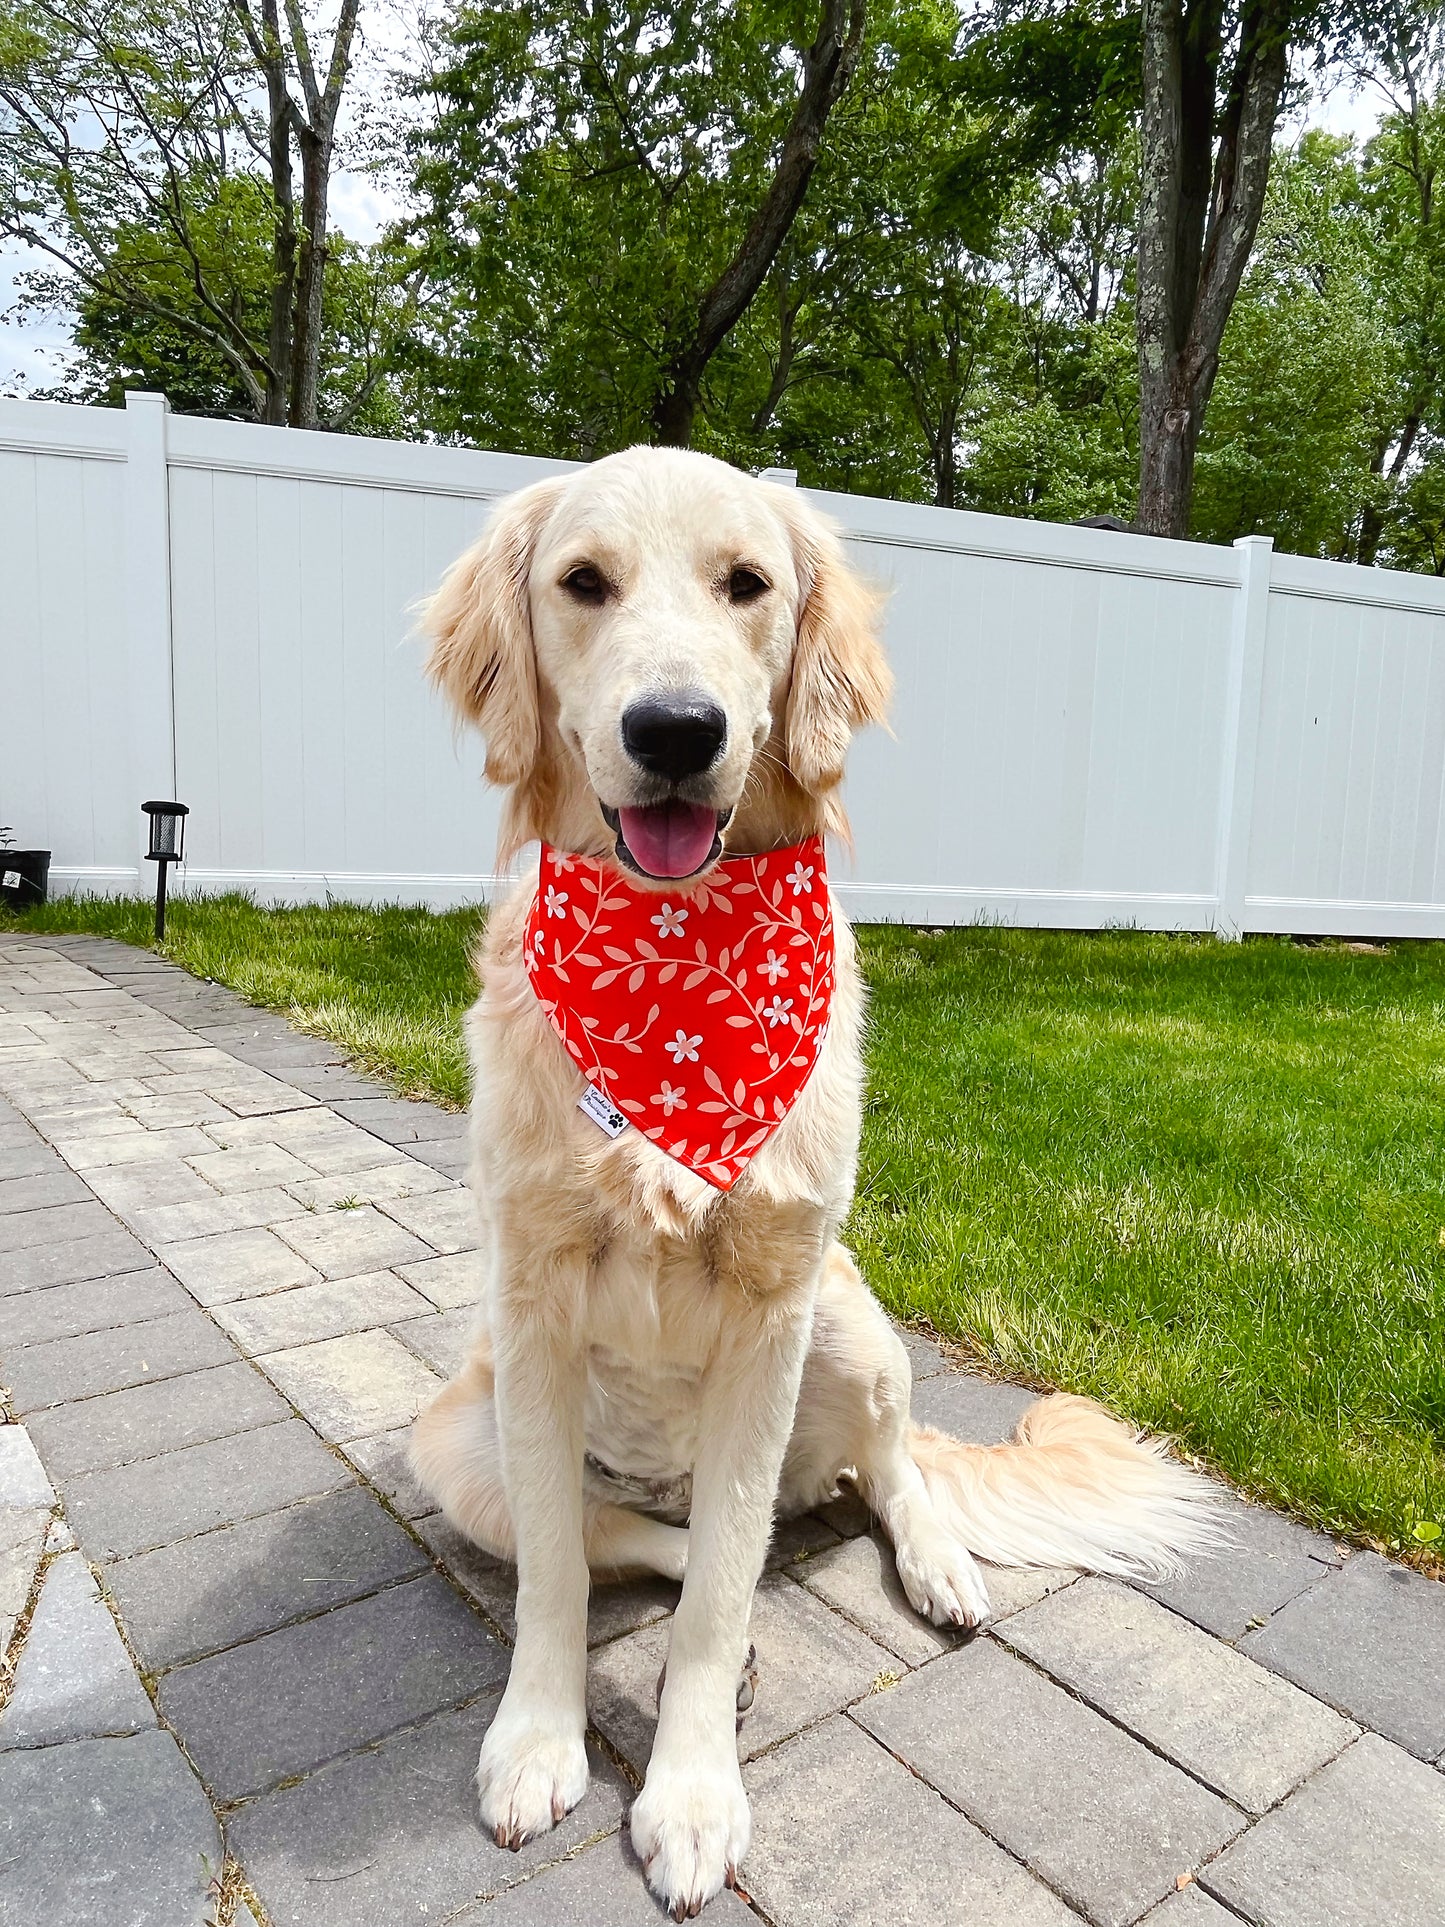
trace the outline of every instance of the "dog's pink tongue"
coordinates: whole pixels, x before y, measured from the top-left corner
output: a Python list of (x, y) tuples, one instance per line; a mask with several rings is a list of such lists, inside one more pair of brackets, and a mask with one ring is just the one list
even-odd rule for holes
[(688, 877), (707, 861), (716, 834), (717, 812), (677, 800), (656, 806), (623, 808), (619, 811), (622, 835), (632, 856), (641, 868), (656, 877)]

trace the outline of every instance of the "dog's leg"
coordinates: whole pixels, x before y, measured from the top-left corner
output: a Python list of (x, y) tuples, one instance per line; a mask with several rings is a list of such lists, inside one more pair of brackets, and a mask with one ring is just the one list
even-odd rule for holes
[(585, 1748), (585, 1674), (588, 1571), (584, 1548), (583, 1463), (584, 1357), (569, 1318), (547, 1316), (548, 1307), (578, 1301), (585, 1284), (585, 1260), (552, 1256), (551, 1268), (576, 1269), (575, 1278), (539, 1277), (525, 1258), (503, 1269), (493, 1319), (498, 1435), (518, 1563), (517, 1640), (507, 1688), (482, 1746), (476, 1777), (483, 1821), (499, 1844), (514, 1848), (554, 1825), (582, 1798), (589, 1777)]
[(990, 1605), (983, 1577), (968, 1548), (941, 1518), (909, 1449), (911, 1371), (907, 1351), (841, 1245), (832, 1246), (825, 1261), (796, 1422), (783, 1474), (784, 1505), (813, 1505), (832, 1488), (841, 1470), (850, 1468), (867, 1503), (883, 1525), (894, 1547), (900, 1579), (912, 1606), (936, 1624), (972, 1627), (986, 1619)]
[(811, 1278), (806, 1290), (763, 1302), (742, 1302), (725, 1323), (720, 1346), (703, 1384), (698, 1451), (694, 1471), (688, 1571), (672, 1630), (658, 1728), (643, 1790), (631, 1812), (631, 1836), (653, 1887), (678, 1921), (695, 1913), (732, 1878), (750, 1839), (750, 1817), (738, 1763), (736, 1741), (740, 1667), (749, 1651), (748, 1620), (771, 1529), (778, 1479), (796, 1402), (811, 1313)]

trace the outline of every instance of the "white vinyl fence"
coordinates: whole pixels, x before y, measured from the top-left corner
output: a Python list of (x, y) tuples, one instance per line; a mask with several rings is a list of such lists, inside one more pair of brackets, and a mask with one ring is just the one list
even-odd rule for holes
[[(1445, 582), (1278, 555), (1258, 537), (1228, 549), (822, 494), (863, 569), (891, 588), (887, 637), (899, 678), (892, 737), (873, 731), (854, 747), (847, 792), (856, 843), (833, 872), (853, 916), (943, 925), (985, 919), (1032, 925), (1445, 936)], [(51, 847), (57, 889), (149, 891), (140, 801), (173, 795), (190, 805), (185, 888), (250, 890), (263, 900), (469, 901), (492, 889), (497, 806), (479, 782), (480, 746), (454, 730), (423, 680), (411, 609), (481, 526), (490, 500), (559, 466), (530, 459), (175, 417), (158, 397), (130, 395), (125, 411), (0, 401), (0, 816), (24, 847)]]

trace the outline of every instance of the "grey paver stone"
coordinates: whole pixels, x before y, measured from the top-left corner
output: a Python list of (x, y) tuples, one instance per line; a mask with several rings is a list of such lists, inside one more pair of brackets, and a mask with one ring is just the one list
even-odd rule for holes
[(858, 1625), (878, 1643), (911, 1665), (921, 1664), (957, 1644), (960, 1636), (952, 1629), (936, 1628), (911, 1608), (899, 1580), (892, 1550), (881, 1533), (863, 1535), (812, 1556), (798, 1568), (797, 1575), (807, 1589)]
[(95, 1170), (88, 1175), (86, 1182), (110, 1209), (127, 1220), (134, 1228), (137, 1217), (154, 1209), (196, 1200), (213, 1200), (217, 1194), (187, 1163), (178, 1158)]
[(426, 1163), (440, 1173), (458, 1182), (466, 1178), (470, 1164), (470, 1152), (465, 1139), (449, 1137), (441, 1140), (421, 1140), (407, 1145), (409, 1155)]
[(0, 1296), (57, 1285), (78, 1282), (146, 1268), (154, 1263), (154, 1253), (115, 1222), (98, 1235), (61, 1241), (49, 1246), (0, 1255)]
[(145, 1163), (154, 1160), (187, 1158), (208, 1152), (212, 1148), (209, 1140), (199, 1128), (189, 1127), (153, 1131), (137, 1124), (135, 1134), (115, 1132), (99, 1135), (79, 1133), (73, 1137), (54, 1137), (55, 1147), (72, 1167), (83, 1172), (97, 1167)]
[(496, 1702), (492, 1697), (461, 1712), (446, 1713), (311, 1775), (301, 1785), (261, 1797), (242, 1808), (231, 1825), (233, 1843), (277, 1927), (428, 1927), (473, 1899), (510, 1886), (620, 1823), (628, 1789), (614, 1767), (594, 1751), (591, 1784), (582, 1802), (555, 1831), (531, 1841), (516, 1855), (497, 1848), (479, 1827), (474, 1782), (477, 1754)]
[(1244, 1918), (1267, 1927), (1438, 1927), (1442, 1914), (1441, 1870), (1445, 1867), (1445, 1778), (1379, 1737), (1366, 1734), (1201, 1872), (1201, 1883)]
[(854, 1718), (1100, 1927), (1124, 1927), (1174, 1888), (1179, 1875), (1196, 1869), (1245, 1824), (1241, 1814), (997, 1645), (983, 1637), (856, 1706)]
[[(245, 1144), (235, 1148), (219, 1149), (207, 1139), (200, 1147), (200, 1154), (191, 1157), (192, 1168), (219, 1192), (230, 1193), (282, 1186), (311, 1179), (317, 1174), (295, 1154), (278, 1143)], [(228, 1135), (217, 1126), (217, 1136)]]
[(183, 1447), (234, 1434), (290, 1417), (290, 1408), (256, 1369), (239, 1360), (229, 1364), (36, 1413), (27, 1421), (51, 1471), (57, 1479), (153, 1457)]
[(459, 1372), (471, 1348), (475, 1326), (475, 1312), (469, 1306), (446, 1312), (429, 1311), (426, 1317), (413, 1317), (398, 1328), (397, 1335), (439, 1373), (449, 1378)]
[(1222, 1907), (1195, 1882), (1190, 1882), (1173, 1894), (1145, 1917), (1140, 1927), (1238, 1927), (1238, 1916)]
[(490, 1554), (474, 1544), (439, 1512), (414, 1519), (414, 1529), (452, 1578), (478, 1606), (490, 1624), (498, 1628), (508, 1640), (516, 1640), (515, 1602), (517, 1581), (515, 1566)]
[(150, 1320), (191, 1307), (192, 1302), (177, 1283), (160, 1266), (70, 1285), (56, 1286), (0, 1298), (0, 1354), (19, 1347)]
[(428, 1255), (428, 1248), (422, 1241), (368, 1204), (349, 1209), (305, 1214), (282, 1225), (277, 1233), (325, 1277), (336, 1278), (360, 1275), (398, 1264), (414, 1262)]
[(317, 1282), (319, 1274), (270, 1229), (254, 1228), (219, 1233), (211, 1236), (160, 1247), (159, 1255), (199, 1303), (209, 1306)]
[(36, 1174), (6, 1178), (0, 1175), (0, 1215), (31, 1212), (36, 1209), (67, 1205), (86, 1201), (91, 1195), (85, 1181), (59, 1164), (56, 1169)]
[(937, 1343), (927, 1336), (899, 1327), (894, 1327), (908, 1354), (914, 1383), (950, 1370), (950, 1361)]
[(58, 1174), (69, 1175), (68, 1166), (27, 1126), (15, 1131), (12, 1139), (0, 1138), (0, 1181), (17, 1181)]
[(1132, 1732), (1251, 1813), (1262, 1813), (1343, 1748), (1359, 1729), (1327, 1707), (1136, 1591), (1098, 1579), (1085, 1580), (1007, 1621), (998, 1636)]
[(840, 1536), (816, 1511), (776, 1519), (765, 1557), (764, 1570), (769, 1571), (796, 1565), (795, 1577), (802, 1575), (806, 1559), (840, 1544)]
[(1242, 1639), (1241, 1650), (1367, 1726), (1425, 1758), (1435, 1759), (1445, 1747), (1445, 1697), (1439, 1686), (1445, 1675), (1445, 1587), (1371, 1553), (1354, 1555), (1339, 1572), (1331, 1574), (1284, 1606), (1266, 1625)]
[(300, 1286), (289, 1290), (216, 1307), (212, 1315), (246, 1352), (256, 1355), (406, 1320), (434, 1316), (428, 1300), (386, 1270), (340, 1280)]
[(202, 1927), (212, 1916), (208, 1888), (223, 1852), (215, 1816), (170, 1734), (154, 1730), (129, 1738), (99, 1740), (0, 1754), (0, 1863), (7, 1875), (0, 1883), (0, 1927), (49, 1927), (49, 1923), (106, 1923), (106, 1927)]
[(408, 1159), (347, 1174), (320, 1177), (289, 1187), (297, 1200), (310, 1208), (325, 1211), (351, 1199), (372, 1203), (408, 1196), (418, 1196), (447, 1187), (446, 1179), (426, 1165)]
[(446, 1310), (475, 1306), (481, 1297), (483, 1283), (482, 1260), (476, 1252), (468, 1251), (450, 1255), (434, 1257), (414, 1264), (404, 1264), (397, 1267), (399, 1275), (428, 1297), (439, 1309)]
[(404, 1144), (418, 1138), (429, 1140), (452, 1138), (464, 1139), (468, 1132), (468, 1118), (466, 1112), (452, 1112), (426, 1100), (403, 1098), (374, 1090), (368, 1098), (335, 1100), (334, 1108), (349, 1120), (396, 1144)]
[(243, 1082), (239, 1079), (209, 1086), (209, 1091), (230, 1113), (244, 1117), (259, 1117), (303, 1110), (313, 1105), (317, 1100), (279, 1079), (270, 1077), (263, 1072), (258, 1076), (253, 1074)]
[(159, 1688), (161, 1708), (183, 1738), (203, 1777), (220, 1798), (251, 1794), (476, 1695), (501, 1681), (510, 1657), (439, 1576), (431, 1573), (164, 1675)]
[(376, 1083), (343, 1064), (330, 1060), (313, 1066), (289, 1064), (286, 1073), (287, 1079), (294, 1087), (305, 1091), (330, 1104), (341, 1098), (374, 1095), (378, 1089)]
[(62, 1483), (67, 1509), (85, 1546), (94, 1558), (119, 1559), (243, 1518), (252, 1517), (349, 1483), (349, 1473), (299, 1420), (291, 1420), (107, 1470), (90, 1473)]
[(310, 1109), (283, 1116), (242, 1120), (226, 1127), (225, 1136), (229, 1144), (237, 1146), (271, 1143), (283, 1146), (311, 1168), (294, 1181), (317, 1175), (338, 1175), (396, 1163), (396, 1149), (340, 1118), (328, 1109)]
[(404, 1518), (415, 1519), (437, 1511), (437, 1500), (421, 1486), (410, 1466), (408, 1454), (411, 1426), (402, 1426), (365, 1438), (348, 1441), (344, 1448), (346, 1455), (370, 1483), (377, 1488)]
[(89, 1238), (105, 1231), (114, 1224), (106, 1208), (87, 1193), (81, 1201), (16, 1212), (0, 1216), (0, 1253), (8, 1255), (61, 1242)]
[(17, 1620), (28, 1601), (40, 1560), (46, 1548), (50, 1512), (47, 1508), (30, 1507), (20, 1508), (0, 1507), (0, 1659), (8, 1647)]
[(837, 1715), (749, 1765), (744, 1775), (753, 1813), (753, 1839), (740, 1871), (744, 1886), (777, 1927), (812, 1927), (823, 1920), (844, 1927), (938, 1927), (938, 1922), (968, 1922), (970, 1927), (1067, 1927), (1078, 1918), (1025, 1869), (847, 1719)]
[(388, 1214), (423, 1239), (438, 1252), (447, 1255), (477, 1249), (482, 1239), (476, 1204), (468, 1188), (452, 1187), (417, 1197), (396, 1198), (386, 1201), (385, 1208)]
[(56, 1496), (29, 1433), (22, 1425), (0, 1425), (0, 1509), (51, 1508)]
[(440, 1380), (405, 1345), (386, 1331), (366, 1331), (267, 1354), (262, 1366), (282, 1392), (327, 1438), (339, 1443), (409, 1424), (440, 1388)]
[[(765, 1577), (756, 1592), (750, 1631), (757, 1649), (760, 1677), (755, 1703), (741, 1730), (739, 1748), (749, 1758), (791, 1734), (867, 1694), (879, 1676), (897, 1670), (897, 1660), (785, 1576)], [(657, 1682), (667, 1650), (669, 1627), (657, 1624), (599, 1649), (589, 1665), (589, 1703), (595, 1725), (638, 1771), (645, 1770), (656, 1726)]]
[(228, 1362), (235, 1358), (234, 1347), (218, 1329), (192, 1306), (159, 1318), (106, 1331), (86, 1333), (13, 1350), (5, 1366), (18, 1411), (23, 1414), (46, 1406), (78, 1400)]
[(270, 1226), (297, 1215), (307, 1207), (285, 1190), (273, 1185), (259, 1189), (222, 1195), (206, 1187), (207, 1195), (187, 1202), (135, 1211), (129, 1219), (133, 1229), (153, 1247), (183, 1243), (221, 1233)]
[[(813, 1593), (849, 1618), (882, 1645), (914, 1667), (960, 1644), (962, 1635), (954, 1629), (936, 1627), (911, 1607), (898, 1577), (895, 1556), (880, 1529), (826, 1549), (799, 1563), (795, 1575)], [(1003, 1569), (980, 1565), (996, 1620), (1072, 1583), (1076, 1573), (1056, 1568), (1032, 1570)]]
[(915, 1384), (911, 1407), (913, 1419), (972, 1443), (997, 1444), (1012, 1439), (1020, 1418), (1037, 1400), (1037, 1393), (965, 1372), (948, 1370)]
[(126, 1108), (136, 1119), (150, 1129), (190, 1125), (200, 1125), (225, 1120), (230, 1114), (226, 1108), (203, 1091), (186, 1093), (173, 1092), (161, 1095), (150, 1095), (128, 1099)]
[[(655, 1927), (667, 1917), (646, 1886), (646, 1876), (623, 1831), (612, 1833), (586, 1850), (546, 1868), (536, 1876), (456, 1918), (455, 1927), (579, 1927)], [(709, 1905), (707, 1917), (714, 1927), (750, 1927), (756, 1917), (735, 1894), (725, 1889)]]
[(353, 1487), (148, 1552), (109, 1567), (107, 1579), (137, 1652), (148, 1669), (156, 1670), (215, 1651), (387, 1586), (428, 1568), (427, 1555), (368, 1493)]
[(1265, 1618), (1343, 1563), (1333, 1540), (1219, 1488), (1216, 1495), (1231, 1543), (1191, 1558), (1184, 1573), (1174, 1580), (1140, 1588), (1211, 1633), (1226, 1639), (1237, 1639), (1258, 1619)]
[(82, 1554), (72, 1550), (53, 1560), (47, 1569), (17, 1668), (13, 1693), (0, 1718), (0, 1748), (50, 1746), (60, 1742), (141, 1731), (156, 1724), (156, 1715)]

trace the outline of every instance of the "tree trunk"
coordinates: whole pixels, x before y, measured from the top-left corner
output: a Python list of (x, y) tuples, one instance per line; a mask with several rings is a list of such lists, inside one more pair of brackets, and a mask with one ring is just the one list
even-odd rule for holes
[[(251, 44), (264, 73), (268, 103), (268, 153), (274, 211), (263, 421), (270, 425), (282, 425), (287, 421), (289, 372), (292, 348), (292, 308), (296, 276), (296, 239), (290, 143), (293, 110), (287, 87), (275, 0), (263, 0), (260, 35), (250, 32)], [(249, 16), (242, 14), (243, 22), (250, 31)]]
[[(1367, 503), (1362, 514), (1361, 527), (1356, 559), (1361, 566), (1374, 566), (1385, 525), (1385, 512), (1375, 503)], [(1386, 477), (1392, 483), (1397, 482), (1408, 461), (1422, 424), (1422, 413), (1412, 410), (1404, 424)], [(1386, 450), (1381, 448), (1375, 472), (1385, 476), (1384, 457)]]
[(1140, 394), (1140, 486), (1137, 524), (1147, 532), (1176, 538), (1188, 535), (1197, 445), (1218, 367), (1220, 345), (1258, 227), (1287, 67), (1292, 0), (1244, 0), (1236, 49), (1222, 104), (1215, 99), (1223, 26), (1223, 0), (1145, 0), (1143, 19), (1143, 143), (1137, 303)]
[(299, 0), (285, 0), (294, 56), (306, 106), (305, 116), (297, 115), (297, 136), (302, 162), (301, 255), (296, 283), (290, 376), (289, 424), (308, 429), (318, 427), (319, 383), (328, 238), (329, 178), (334, 155), (336, 121), (349, 69), (360, 0), (342, 0), (324, 88), (318, 82)]
[(303, 182), (300, 261), (297, 278), (290, 375), (289, 424), (301, 428), (315, 428), (318, 423), (319, 379), (324, 281), (327, 256), (327, 221), (331, 148), (329, 140), (318, 139), (310, 128), (301, 140)]
[(702, 299), (695, 333), (663, 372), (652, 413), (655, 439), (663, 445), (688, 446), (698, 409), (704, 375), (713, 355), (748, 307), (771, 268), (806, 195), (828, 117), (849, 84), (861, 53), (867, 0), (826, 0), (816, 39), (802, 60), (803, 84), (768, 192), (731, 261)]

